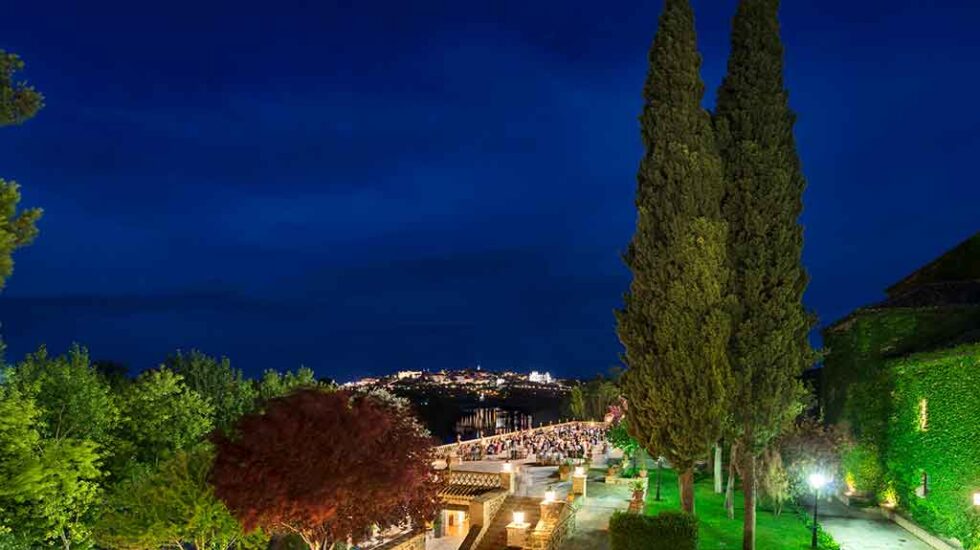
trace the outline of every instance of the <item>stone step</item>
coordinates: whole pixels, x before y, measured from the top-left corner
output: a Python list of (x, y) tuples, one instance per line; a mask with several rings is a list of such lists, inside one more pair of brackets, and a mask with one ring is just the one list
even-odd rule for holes
[(509, 496), (492, 521), (489, 529), (476, 550), (501, 550), (507, 548), (507, 532), (506, 527), (512, 520), (514, 511), (523, 511), (525, 515), (525, 521), (531, 524), (532, 528), (540, 518), (540, 499), (525, 497)]

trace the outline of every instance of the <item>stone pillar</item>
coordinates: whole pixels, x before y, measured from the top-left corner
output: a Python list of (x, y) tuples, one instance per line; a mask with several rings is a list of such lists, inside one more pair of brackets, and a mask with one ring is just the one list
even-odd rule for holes
[(531, 527), (529, 523), (514, 523), (512, 522), (506, 526), (507, 532), (507, 546), (510, 547), (524, 548), (527, 542), (528, 531)]
[(540, 519), (545, 523), (553, 523), (557, 522), (561, 508), (561, 503), (558, 501), (542, 501), (540, 505)]
[(587, 496), (587, 475), (584, 474), (580, 475), (572, 475), (572, 493), (576, 495)]
[(516, 486), (515, 479), (516, 472), (512, 471), (508, 472), (500, 472), (500, 487), (505, 490), (510, 494), (514, 494)]
[(469, 502), (469, 519), (471, 527), (475, 525), (484, 525), (485, 521), (485, 509), (483, 501), (478, 499), (475, 499)]
[(440, 510), (438, 516), (438, 520), (435, 524), (434, 533), (434, 538), (440, 538), (444, 536), (446, 531), (446, 526), (448, 522), (448, 514), (447, 510)]

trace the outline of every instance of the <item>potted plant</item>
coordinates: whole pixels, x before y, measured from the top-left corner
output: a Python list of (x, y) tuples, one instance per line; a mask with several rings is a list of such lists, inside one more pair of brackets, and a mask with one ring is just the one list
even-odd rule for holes
[(638, 480), (631, 483), (630, 485), (632, 493), (632, 500), (637, 501), (642, 501), (644, 496), (645, 490), (645, 483), (639, 480)]

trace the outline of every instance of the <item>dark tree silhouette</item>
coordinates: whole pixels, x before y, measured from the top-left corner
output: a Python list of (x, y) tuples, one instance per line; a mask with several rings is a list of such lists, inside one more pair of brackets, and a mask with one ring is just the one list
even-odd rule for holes
[(296, 533), (314, 550), (328, 549), (350, 537), (361, 541), (374, 524), (383, 528), (410, 520), (419, 527), (435, 515), (442, 479), (431, 469), (433, 439), (401, 402), (372, 395), (351, 394), (344, 391), (327, 392), (320, 389), (303, 389), (269, 402), (263, 412), (245, 416), (236, 424), (233, 436), (216, 435), (217, 454), (211, 477), (215, 492), (248, 531), (258, 527), (272, 534)]

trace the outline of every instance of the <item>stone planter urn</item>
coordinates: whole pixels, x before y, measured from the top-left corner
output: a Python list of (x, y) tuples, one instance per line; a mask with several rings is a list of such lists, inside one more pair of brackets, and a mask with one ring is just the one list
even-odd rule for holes
[(572, 466), (568, 464), (561, 464), (558, 469), (560, 481), (567, 481), (570, 477), (571, 472), (572, 470)]

